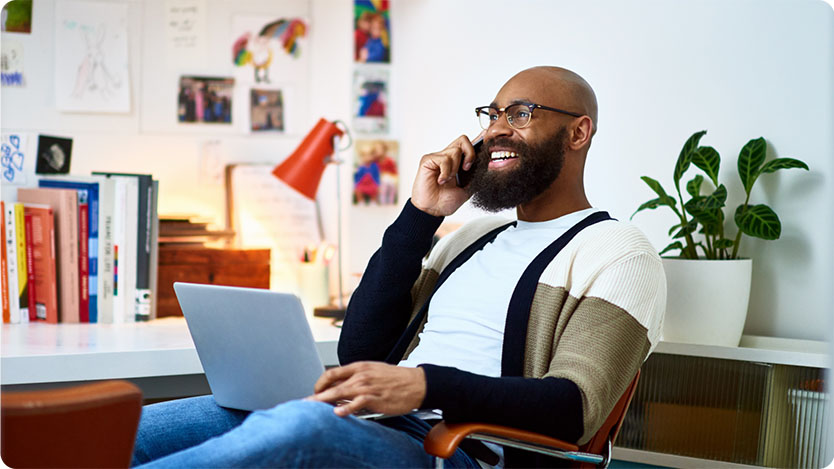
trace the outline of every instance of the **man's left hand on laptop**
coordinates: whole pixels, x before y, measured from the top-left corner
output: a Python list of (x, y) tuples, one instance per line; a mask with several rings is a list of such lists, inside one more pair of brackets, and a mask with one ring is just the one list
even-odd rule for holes
[(346, 366), (329, 369), (322, 374), (314, 388), (315, 394), (307, 399), (333, 403), (346, 400), (351, 402), (334, 407), (334, 413), (340, 416), (347, 416), (365, 409), (389, 415), (399, 415), (408, 413), (422, 405), (426, 390), (425, 376), (422, 368), (401, 367), (379, 362), (364, 361), (350, 364)]

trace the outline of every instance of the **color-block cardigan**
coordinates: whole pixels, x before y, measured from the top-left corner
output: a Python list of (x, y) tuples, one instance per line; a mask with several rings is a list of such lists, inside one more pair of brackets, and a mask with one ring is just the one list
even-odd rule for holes
[[(550, 263), (538, 281), (524, 341), (524, 365), (523, 377), (484, 377), (453, 368), (428, 364), (422, 366), (427, 378), (427, 393), (422, 407), (443, 409), (447, 421), (482, 421), (524, 428), (583, 445), (599, 428), (659, 338), (666, 299), (665, 278), (659, 256), (643, 234), (635, 227), (616, 221), (603, 221), (581, 231)], [(460, 252), (484, 234), (508, 222), (500, 217), (486, 217), (470, 222), (438, 243), (423, 266), (423, 258), (430, 248), (433, 234), (443, 220), (418, 210), (408, 201), (397, 220), (385, 231), (381, 248), (374, 254), (350, 302), (339, 344), (339, 357), (342, 364), (363, 360), (387, 360), (396, 364), (402, 357), (388, 357), (413, 317), (433, 291), (439, 274)], [(420, 340), (416, 334), (403, 356), (407, 356)], [(489, 285), (473, 286), (473, 296)]]

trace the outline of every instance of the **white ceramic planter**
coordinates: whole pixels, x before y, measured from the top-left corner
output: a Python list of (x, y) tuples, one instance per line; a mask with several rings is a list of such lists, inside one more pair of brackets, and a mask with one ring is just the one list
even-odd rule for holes
[(738, 346), (746, 320), (752, 276), (752, 259), (732, 260), (694, 260), (663, 258), (663, 264), (667, 280), (667, 307), (663, 329), (663, 340), (668, 341), (709, 345)]

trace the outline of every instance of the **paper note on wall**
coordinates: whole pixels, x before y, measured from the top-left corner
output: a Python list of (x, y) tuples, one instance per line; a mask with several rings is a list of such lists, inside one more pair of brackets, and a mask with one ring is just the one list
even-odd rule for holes
[(23, 68), (24, 62), (24, 48), (21, 42), (3, 38), (5, 39), (0, 44), (0, 81), (3, 86), (23, 87), (25, 84), (24, 72)]
[(233, 225), (237, 232), (238, 243), (243, 247), (271, 247), (271, 288), (275, 290), (298, 292), (298, 280), (299, 268), (305, 247), (318, 246), (321, 241), (321, 232), (315, 202), (303, 196), (271, 174), (274, 165), (260, 164), (247, 164), (231, 166), (230, 184), (227, 194), (231, 197)]
[(27, 162), (28, 150), (28, 135), (17, 133), (3, 133), (0, 139), (0, 166), (2, 170), (0, 178), (4, 184), (22, 185), (26, 183), (26, 172), (32, 172), (31, 168), (32, 164)]
[(130, 112), (130, 86), (128, 68), (127, 14), (129, 5), (122, 3), (111, 3), (72, 1), (61, 1), (55, 3), (55, 41), (55, 81), (56, 105), (59, 110), (81, 112)]
[(196, 64), (200, 65), (205, 63), (207, 58), (206, 43), (206, 12), (207, 6), (205, 0), (167, 0), (165, 4), (165, 26), (167, 38), (167, 45), (165, 52), (169, 65)]

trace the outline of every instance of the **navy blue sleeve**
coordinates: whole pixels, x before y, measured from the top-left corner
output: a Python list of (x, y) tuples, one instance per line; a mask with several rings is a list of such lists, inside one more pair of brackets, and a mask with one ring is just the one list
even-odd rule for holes
[(384, 360), (405, 330), (412, 310), (411, 290), (421, 271), (422, 260), (431, 247), (432, 237), (444, 219), (430, 215), (416, 208), (408, 200), (398, 218), (385, 231), (381, 246), (371, 258), (358, 287), (353, 293), (349, 302), (338, 345), (339, 360), (342, 365), (361, 360)]
[(515, 377), (494, 378), (470, 373), (451, 367), (423, 364), (427, 385), (426, 394), (422, 407), (432, 409), (442, 409), (445, 421), (451, 422), (479, 422), (497, 424), (537, 432), (570, 442), (575, 442), (581, 437), (583, 430), (581, 393), (575, 383), (567, 379), (550, 377), (542, 379)]

